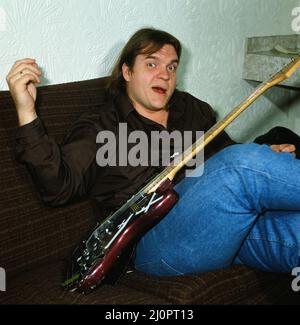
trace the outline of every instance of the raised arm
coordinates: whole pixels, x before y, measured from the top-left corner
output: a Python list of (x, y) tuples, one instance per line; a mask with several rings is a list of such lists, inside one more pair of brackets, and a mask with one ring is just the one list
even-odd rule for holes
[(95, 169), (96, 139), (96, 127), (91, 119), (82, 117), (75, 123), (65, 138), (63, 144), (58, 144), (53, 138), (49, 137), (40, 119), (37, 115), (35, 105), (37, 94), (36, 86), (40, 81), (39, 77), (41, 73), (34, 59), (24, 59), (16, 62), (11, 69), (7, 77), (9, 88), (15, 104), (19, 122), (19, 126), (16, 137), (16, 145), (17, 159), (26, 165), (41, 196), (41, 198), (46, 204), (54, 206), (61, 205), (80, 199), (86, 196), (93, 181)]
[(37, 118), (35, 107), (36, 96), (37, 94), (36, 85), (40, 83), (41, 72), (35, 60), (35, 59), (26, 58), (21, 60), (16, 61), (9, 72), (6, 79), (13, 99), (15, 104), (19, 122), (19, 126), (22, 126), (31, 122)]

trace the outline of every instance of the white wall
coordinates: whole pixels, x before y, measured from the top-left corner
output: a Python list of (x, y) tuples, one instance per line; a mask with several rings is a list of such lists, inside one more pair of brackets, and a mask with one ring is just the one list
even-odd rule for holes
[[(292, 34), (291, 25), (292, 18), (291, 12), (294, 7), (300, 5), (297, 0), (88, 0), (0, 0), (0, 89), (7, 89), (5, 77), (14, 61), (24, 57), (35, 57), (43, 69), (45, 77), (42, 84), (53, 84), (86, 79), (107, 75), (119, 51), (131, 34), (141, 27), (151, 26), (165, 30), (173, 34), (182, 41), (184, 48), (182, 65), (179, 72), (179, 88), (187, 90), (196, 96), (210, 103), (222, 117), (226, 114), (253, 90), (254, 85), (241, 79), (245, 37)], [(237, 140), (242, 141), (248, 140), (265, 131), (274, 125), (283, 125), (297, 128), (293, 117), (298, 105), (293, 105), (292, 111), (281, 105), (283, 99), (290, 98), (291, 94), (288, 90), (277, 89), (262, 97), (228, 128), (228, 132)]]

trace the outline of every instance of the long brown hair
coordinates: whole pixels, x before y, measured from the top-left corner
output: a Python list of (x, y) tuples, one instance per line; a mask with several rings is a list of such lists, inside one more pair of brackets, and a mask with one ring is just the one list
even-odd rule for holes
[(116, 63), (108, 80), (107, 89), (110, 95), (115, 96), (121, 93), (125, 93), (126, 89), (126, 82), (123, 77), (122, 71), (122, 67), (124, 63), (132, 70), (136, 59), (137, 55), (142, 54), (146, 54), (150, 55), (160, 50), (163, 46), (168, 44), (173, 46), (177, 54), (179, 61), (181, 54), (182, 48), (179, 40), (170, 34), (164, 31), (151, 28), (144, 28), (139, 30), (132, 36), (124, 47)]

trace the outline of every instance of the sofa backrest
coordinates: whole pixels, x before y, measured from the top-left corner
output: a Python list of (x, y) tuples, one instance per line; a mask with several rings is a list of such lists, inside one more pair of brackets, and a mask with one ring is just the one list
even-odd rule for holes
[[(64, 207), (54, 208), (44, 206), (40, 199), (29, 174), (25, 166), (17, 162), (15, 158), (15, 135), (17, 128), (17, 117), (12, 99), (8, 91), (0, 91), (0, 98), (0, 239), (0, 267), (4, 268), (9, 276), (36, 266), (66, 257), (70, 254), (72, 248), (92, 225), (94, 223), (93, 210), (91, 203), (87, 201)], [(39, 115), (43, 121), (49, 136), (54, 137), (59, 144), (74, 121), (85, 111), (103, 101), (104, 95), (103, 89), (105, 77), (91, 80), (39, 87), (36, 106)]]

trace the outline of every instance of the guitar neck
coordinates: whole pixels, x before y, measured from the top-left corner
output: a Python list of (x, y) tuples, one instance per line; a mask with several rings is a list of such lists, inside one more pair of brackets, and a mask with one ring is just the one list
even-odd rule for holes
[(151, 193), (155, 191), (163, 181), (167, 180), (165, 179), (173, 180), (177, 173), (207, 145), (215, 138), (233, 121), (250, 105), (264, 92), (272, 86), (267, 82), (265, 82), (255, 89), (253, 93), (244, 100), (227, 115), (213, 126), (199, 139), (190, 147), (186, 150), (176, 159), (177, 163), (176, 164), (173, 162), (158, 175), (157, 176), (144, 190), (147, 193)]
[(166, 179), (173, 180), (177, 173), (182, 168), (202, 150), (208, 144), (215, 138), (247, 108), (260, 96), (270, 88), (291, 76), (300, 66), (300, 56), (294, 59), (280, 71), (261, 84), (246, 98), (227, 115), (208, 130), (204, 135), (204, 140), (203, 137), (196, 141), (191, 147), (186, 150), (179, 156), (167, 167), (142, 189), (142, 192), (149, 194), (156, 191), (156, 190)]

